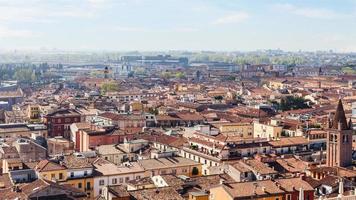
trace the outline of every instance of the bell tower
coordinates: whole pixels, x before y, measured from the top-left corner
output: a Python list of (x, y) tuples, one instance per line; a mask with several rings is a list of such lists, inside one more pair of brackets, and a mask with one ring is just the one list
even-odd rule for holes
[(348, 123), (346, 119), (345, 113), (341, 99), (340, 99), (338, 103), (336, 111), (333, 117), (329, 116), (328, 122), (327, 137), (327, 166), (334, 167), (332, 166), (343, 167), (347, 167), (352, 165), (352, 126), (351, 119)]

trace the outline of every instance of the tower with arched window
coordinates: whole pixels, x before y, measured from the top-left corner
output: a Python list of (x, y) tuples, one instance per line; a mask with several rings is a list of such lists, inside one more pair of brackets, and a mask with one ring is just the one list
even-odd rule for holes
[(327, 147), (327, 166), (331, 166), (344, 167), (350, 166), (352, 163), (352, 126), (351, 119), (348, 123), (346, 119), (345, 113), (341, 99), (340, 99), (338, 103), (336, 111), (333, 117), (329, 116), (328, 122)]

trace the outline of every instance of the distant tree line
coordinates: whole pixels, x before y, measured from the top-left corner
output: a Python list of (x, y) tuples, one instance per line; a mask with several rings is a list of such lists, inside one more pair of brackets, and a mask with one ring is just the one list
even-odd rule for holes
[(58, 68), (60, 69), (64, 67), (61, 64), (50, 66), (46, 63), (42, 63), (38, 65), (31, 64), (25, 63), (21, 63), (23, 64), (0, 64), (0, 80), (16, 80), (22, 83), (31, 83), (36, 81), (51, 74), (49, 71), (50, 68)]

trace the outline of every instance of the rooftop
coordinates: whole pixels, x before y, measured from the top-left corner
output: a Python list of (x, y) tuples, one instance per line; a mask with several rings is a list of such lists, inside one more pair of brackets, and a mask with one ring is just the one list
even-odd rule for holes
[(166, 158), (150, 159), (144, 160), (140, 160), (138, 161), (143, 168), (147, 170), (159, 169), (168, 168), (172, 168), (186, 166), (193, 166), (198, 165), (200, 164), (196, 162), (186, 158), (180, 157), (168, 157)]

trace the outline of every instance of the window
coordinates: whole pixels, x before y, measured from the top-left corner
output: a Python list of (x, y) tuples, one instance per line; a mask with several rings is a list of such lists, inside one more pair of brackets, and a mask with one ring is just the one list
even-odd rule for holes
[(121, 183), (123, 183), (123, 178), (120, 178), (119, 181)]
[(287, 194), (287, 195), (286, 198), (287, 196), (286, 200), (291, 200), (291, 194)]
[(51, 174), (51, 179), (55, 179), (55, 174)]
[(85, 172), (84, 170), (84, 176), (87, 176), (88, 175), (86, 170)]
[(99, 180), (99, 184), (100, 186), (104, 185), (104, 180)]
[(81, 189), (82, 187), (82, 183), (78, 183), (78, 188)]
[(117, 184), (117, 179), (115, 178), (112, 179), (112, 184)]
[(63, 179), (63, 174), (61, 173), (59, 173), (59, 179)]
[(125, 180), (125, 182), (128, 182), (130, 179), (130, 177), (126, 177)]
[(70, 175), (70, 177), (74, 177), (74, 172), (71, 172)]
[(306, 197), (306, 200), (310, 200), (310, 196), (308, 194)]
[(90, 182), (87, 182), (87, 184), (86, 189), (89, 190), (91, 189), (91, 185)]

